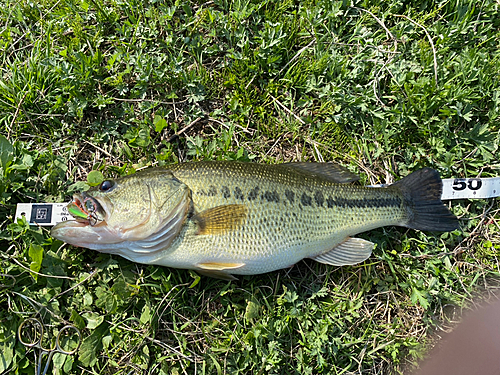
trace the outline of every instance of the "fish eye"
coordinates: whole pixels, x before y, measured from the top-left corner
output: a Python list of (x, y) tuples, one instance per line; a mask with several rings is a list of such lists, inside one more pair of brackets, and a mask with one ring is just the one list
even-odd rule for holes
[(103, 192), (109, 191), (114, 185), (114, 182), (111, 180), (106, 180), (102, 182), (99, 187), (99, 190)]

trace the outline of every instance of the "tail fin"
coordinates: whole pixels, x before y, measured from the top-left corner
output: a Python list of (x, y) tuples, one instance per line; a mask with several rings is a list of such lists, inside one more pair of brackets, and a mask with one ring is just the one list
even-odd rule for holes
[(413, 173), (392, 185), (400, 189), (409, 209), (408, 221), (404, 226), (414, 229), (429, 231), (451, 231), (459, 228), (458, 220), (441, 201), (442, 189), (442, 182), (438, 172), (430, 168), (424, 168)]

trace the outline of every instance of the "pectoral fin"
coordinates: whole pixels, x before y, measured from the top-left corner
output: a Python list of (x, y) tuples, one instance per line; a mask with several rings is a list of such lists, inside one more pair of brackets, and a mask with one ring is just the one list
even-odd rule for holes
[(358, 238), (349, 238), (328, 252), (327, 252), (312, 258), (318, 262), (335, 266), (352, 265), (363, 262), (365, 260), (371, 255), (374, 245), (374, 243)]
[(226, 205), (214, 207), (201, 212), (195, 215), (193, 219), (198, 225), (197, 235), (222, 234), (238, 229), (245, 223), (247, 215), (247, 210), (246, 206), (239, 204), (232, 204), (230, 205)]

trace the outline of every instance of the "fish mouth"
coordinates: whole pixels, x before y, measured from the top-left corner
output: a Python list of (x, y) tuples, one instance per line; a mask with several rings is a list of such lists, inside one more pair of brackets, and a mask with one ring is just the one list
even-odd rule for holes
[(102, 206), (97, 199), (89, 195), (84, 192), (73, 195), (73, 201), (67, 205), (67, 209), (71, 216), (79, 223), (85, 226), (88, 225), (95, 226), (104, 222), (105, 218), (105, 211)]

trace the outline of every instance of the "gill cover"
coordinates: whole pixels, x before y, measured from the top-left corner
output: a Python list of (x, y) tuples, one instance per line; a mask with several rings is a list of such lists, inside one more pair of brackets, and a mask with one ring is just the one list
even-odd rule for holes
[(158, 251), (168, 246), (180, 230), (190, 206), (190, 192), (187, 186), (175, 178), (170, 170), (154, 168), (114, 180), (107, 180), (97, 187), (92, 188), (83, 193), (75, 194), (73, 202), (68, 205), (69, 212), (75, 217), (76, 221), (67, 221), (54, 226), (51, 232), (52, 236), (70, 244), (100, 251), (119, 254), (129, 259), (137, 261), (136, 257), (142, 254)]

